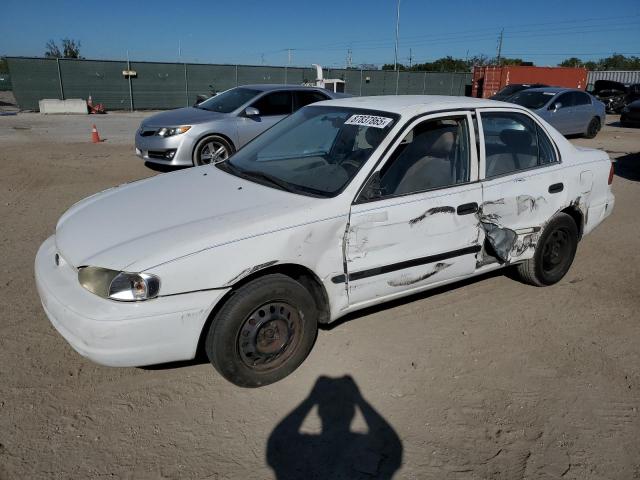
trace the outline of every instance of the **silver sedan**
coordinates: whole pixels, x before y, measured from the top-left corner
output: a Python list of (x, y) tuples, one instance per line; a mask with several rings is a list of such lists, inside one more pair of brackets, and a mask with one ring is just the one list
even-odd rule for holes
[(532, 110), (564, 135), (582, 135), (588, 138), (595, 138), (605, 121), (605, 105), (589, 94), (581, 90), (555, 87), (540, 88), (528, 89), (517, 93), (505, 100), (505, 101), (523, 106)]
[(288, 115), (306, 105), (328, 99), (349, 96), (331, 92), (322, 88), (284, 85), (248, 85), (230, 89), (194, 106), (169, 111), (150, 116), (143, 121), (135, 136), (136, 155), (148, 162), (174, 166), (187, 166), (208, 164), (223, 160), (261, 133)]

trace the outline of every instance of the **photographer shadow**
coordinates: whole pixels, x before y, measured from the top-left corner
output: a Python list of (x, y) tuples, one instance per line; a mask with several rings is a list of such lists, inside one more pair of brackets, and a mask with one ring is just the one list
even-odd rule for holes
[[(395, 431), (384, 419), (362, 396), (352, 377), (331, 378), (322, 376), (318, 378), (309, 396), (277, 425), (269, 437), (267, 445), (267, 462), (274, 471), (277, 480), (310, 479), (391, 479), (402, 463), (402, 443)], [(317, 434), (301, 432), (301, 427), (315, 406), (321, 421), (321, 432)], [(356, 416), (356, 407), (360, 412), (366, 426), (367, 433), (352, 432), (351, 425)]]

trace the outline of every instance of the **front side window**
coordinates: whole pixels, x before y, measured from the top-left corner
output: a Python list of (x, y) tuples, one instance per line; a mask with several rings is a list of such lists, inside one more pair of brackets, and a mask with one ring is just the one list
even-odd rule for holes
[(552, 143), (542, 129), (529, 117), (523, 114), (514, 112), (486, 112), (481, 114), (482, 127), (485, 145), (486, 177), (490, 178), (555, 162), (556, 156)]
[(208, 110), (221, 113), (229, 113), (237, 109), (251, 100), (261, 93), (261, 91), (242, 87), (238, 88), (234, 88), (221, 93), (197, 105), (196, 108)]
[(584, 105), (590, 105), (591, 101), (590, 97), (586, 94), (581, 92), (573, 92), (573, 104), (577, 106)]
[(457, 118), (443, 118), (422, 122), (409, 131), (380, 172), (380, 192), (382, 197), (408, 194), (465, 183), (469, 181), (470, 152), (468, 127), (466, 116)]
[(266, 95), (257, 100), (252, 106), (258, 110), (261, 116), (288, 115), (292, 112), (292, 96), (290, 91), (277, 91)]
[(308, 106), (299, 110), (250, 142), (227, 161), (217, 164), (218, 167), (228, 172), (266, 185), (301, 194), (324, 197), (335, 196), (349, 183), (379, 145), (398, 119), (398, 115), (385, 112), (341, 107)]
[(552, 105), (558, 103), (562, 104), (561, 105), (560, 109), (562, 109), (570, 107), (574, 105), (574, 101), (572, 93), (568, 92), (570, 93), (565, 93), (557, 97), (554, 101)]

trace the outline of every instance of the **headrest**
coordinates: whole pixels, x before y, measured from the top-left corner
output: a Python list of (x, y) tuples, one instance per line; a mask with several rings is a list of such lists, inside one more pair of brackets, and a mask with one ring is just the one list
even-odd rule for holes
[(528, 131), (522, 130), (508, 129), (504, 129), (500, 134), (500, 138), (503, 143), (509, 147), (515, 150), (522, 150), (531, 146), (533, 137)]

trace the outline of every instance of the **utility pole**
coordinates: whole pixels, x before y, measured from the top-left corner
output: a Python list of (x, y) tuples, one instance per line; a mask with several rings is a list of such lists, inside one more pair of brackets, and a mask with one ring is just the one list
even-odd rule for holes
[(352, 50), (350, 47), (347, 52), (346, 64), (346, 68), (348, 69), (352, 68)]
[(291, 65), (292, 57), (292, 49), (291, 48), (287, 49), (288, 51), (288, 65)]
[(396, 72), (396, 95), (398, 94), (399, 82), (399, 76), (398, 61), (397, 63), (398, 57), (398, 48), (399, 30), (400, 8), (400, 0), (397, 0), (397, 16), (396, 21), (395, 44), (394, 68)]
[(500, 34), (498, 41), (498, 45), (497, 52), (496, 62), (498, 66), (500, 65), (501, 57), (501, 53), (503, 42), (503, 38), (504, 28), (502, 28)]
[(262, 54), (261, 55), (261, 64), (264, 65), (265, 65), (265, 57), (264, 53)]
[(412, 64), (412, 50), (410, 47), (409, 58), (409, 66), (411, 70)]

